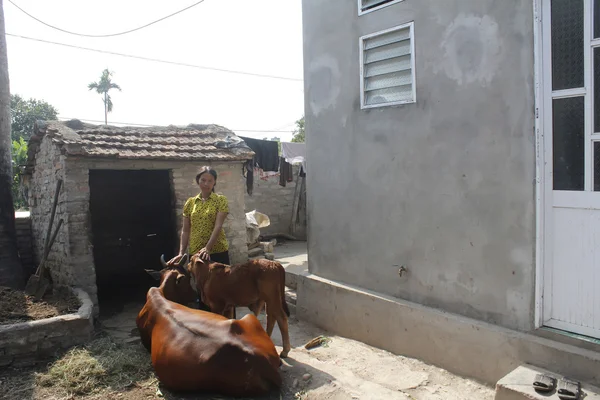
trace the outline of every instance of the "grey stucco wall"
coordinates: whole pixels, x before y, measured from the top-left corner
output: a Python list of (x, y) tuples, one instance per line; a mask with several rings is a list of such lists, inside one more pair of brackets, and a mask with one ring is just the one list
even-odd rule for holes
[[(535, 260), (535, 198), (533, 13), (531, 0), (489, 0), (405, 1), (359, 17), (355, 0), (303, 0), (305, 99), (308, 163), (307, 189), (309, 225), (308, 238), (310, 271), (314, 274), (507, 327), (526, 330), (532, 328)], [(414, 20), (417, 104), (361, 110), (359, 88), (359, 37), (409, 22)], [(399, 277), (397, 265), (406, 265), (409, 274)]]

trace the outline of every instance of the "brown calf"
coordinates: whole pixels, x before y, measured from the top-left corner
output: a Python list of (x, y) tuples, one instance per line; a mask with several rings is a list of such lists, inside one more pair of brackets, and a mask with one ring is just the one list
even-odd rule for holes
[[(264, 259), (258, 260), (250, 260), (244, 263), (231, 266), (219, 263), (203, 261), (199, 256), (193, 256), (187, 266), (187, 273), (190, 279), (190, 284), (200, 295), (202, 301), (215, 313), (226, 316), (232, 317), (233, 308), (237, 306), (248, 307), (257, 317), (266, 303), (267, 321), (266, 332), (270, 338), (276, 321), (278, 325), (282, 336), (282, 348), (281, 357), (286, 357), (291, 349), (288, 327), (289, 310), (285, 298), (285, 270), (279, 262)], [(178, 267), (170, 267), (161, 259), (166, 269)], [(157, 272), (147, 271), (152, 275), (157, 277)], [(189, 293), (184, 300), (189, 301)]]
[(152, 363), (158, 378), (167, 388), (178, 391), (195, 391), (200, 390), (234, 396), (254, 396), (263, 395), (273, 388), (281, 386), (281, 377), (278, 370), (281, 361), (271, 340), (256, 317), (250, 313), (239, 320), (232, 320), (210, 312), (191, 309), (170, 300), (176, 297), (183, 285), (189, 286), (189, 279), (175, 269), (163, 270), (160, 288), (153, 287), (148, 291), (146, 303), (136, 319), (143, 345), (151, 352)]

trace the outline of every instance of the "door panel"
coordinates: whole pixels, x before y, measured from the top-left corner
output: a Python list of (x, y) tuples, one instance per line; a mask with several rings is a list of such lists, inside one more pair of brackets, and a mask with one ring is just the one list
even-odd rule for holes
[(555, 245), (552, 250), (555, 267), (552, 290), (552, 319), (561, 322), (563, 326), (567, 324), (578, 327), (578, 333), (593, 335), (600, 330), (600, 319), (597, 314), (600, 309), (600, 291), (594, 289), (600, 287), (600, 254), (597, 250), (597, 246), (600, 241), (600, 213), (596, 210), (554, 208), (554, 226), (563, 228), (557, 230), (554, 234)]
[(544, 127), (544, 218), (543, 313), (544, 325), (584, 335), (600, 338), (600, 192), (600, 97), (600, 84), (595, 88), (595, 74), (600, 75), (600, 40), (593, 39), (600, 31), (600, 26), (594, 26), (594, 21), (600, 22), (600, 0), (544, 0), (542, 4), (543, 59)]

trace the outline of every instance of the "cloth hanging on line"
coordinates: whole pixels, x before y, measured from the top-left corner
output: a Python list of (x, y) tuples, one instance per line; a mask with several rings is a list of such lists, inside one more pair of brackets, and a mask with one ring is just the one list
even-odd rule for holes
[(306, 147), (305, 143), (281, 142), (282, 155), (288, 163), (293, 164), (302, 163), (303, 170), (306, 171)]
[(271, 171), (265, 171), (261, 169), (257, 169), (258, 172), (261, 180), (267, 181), (271, 177), (275, 176), (279, 176), (280, 174), (279, 172)]
[(257, 166), (266, 171), (278, 171), (279, 163), (279, 155), (278, 142), (269, 140), (263, 140), (245, 137), (240, 137), (255, 153), (253, 166)]
[(288, 182), (292, 182), (293, 180), (293, 174), (292, 165), (287, 162), (284, 157), (280, 157), (280, 178), (279, 185), (285, 187)]
[(243, 164), (243, 174), (246, 178), (247, 193), (251, 196), (252, 196), (253, 190), (254, 166), (253, 168), (254, 161), (252, 160), (248, 160), (247, 162)]

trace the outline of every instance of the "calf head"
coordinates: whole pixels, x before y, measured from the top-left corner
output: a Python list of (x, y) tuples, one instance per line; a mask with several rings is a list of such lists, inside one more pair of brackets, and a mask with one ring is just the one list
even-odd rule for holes
[(161, 262), (164, 268), (159, 271), (146, 269), (145, 271), (156, 280), (160, 282), (160, 285), (163, 291), (163, 295), (169, 300), (185, 305), (192, 302), (195, 302), (197, 298), (197, 294), (191, 286), (189, 273), (185, 267), (188, 260), (188, 255), (184, 256), (178, 264), (172, 265), (167, 265), (162, 255), (161, 258)]

